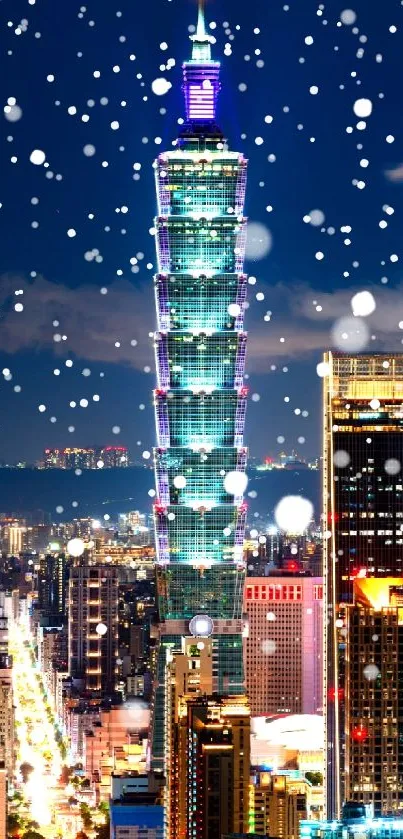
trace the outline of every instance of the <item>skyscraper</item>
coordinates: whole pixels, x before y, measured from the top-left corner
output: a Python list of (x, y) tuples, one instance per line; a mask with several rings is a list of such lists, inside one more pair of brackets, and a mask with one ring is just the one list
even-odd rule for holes
[(240, 695), (244, 692), (242, 658), (242, 594), (244, 577), (243, 546), (246, 509), (243, 499), (247, 450), (242, 446), (247, 393), (243, 383), (246, 342), (243, 324), (247, 277), (242, 273), (247, 223), (243, 215), (247, 164), (242, 154), (230, 152), (216, 120), (220, 65), (210, 57), (213, 38), (206, 33), (201, 0), (196, 34), (192, 36), (192, 58), (183, 64), (183, 87), (187, 117), (174, 150), (160, 155), (155, 164), (159, 216), (155, 221), (158, 263), (155, 285), (158, 327), (155, 342), (158, 383), (155, 395), (157, 438), (155, 461), (157, 496), (155, 515), (160, 623), (160, 641), (153, 712), (153, 767), (162, 771), (164, 734), (164, 675), (167, 647), (180, 645), (181, 636), (211, 636), (213, 645), (213, 688), (219, 694)]
[[(352, 697), (362, 678), (361, 669), (372, 662), (359, 661), (354, 669), (346, 659), (347, 611), (354, 603), (354, 582), (366, 578), (403, 578), (403, 523), (402, 438), (403, 355), (346, 355), (329, 353), (324, 356), (327, 368), (324, 384), (324, 407), (323, 498), (326, 535), (324, 543), (324, 577), (325, 591), (324, 632), (325, 726), (327, 745), (327, 773), (326, 807), (328, 818), (338, 817), (345, 796), (346, 752), (350, 754), (354, 730), (348, 728), (352, 709), (346, 710), (347, 696)], [(371, 739), (374, 757), (374, 773), (382, 766), (382, 744)], [(348, 780), (348, 794), (357, 800), (363, 800), (358, 780), (350, 776)], [(359, 762), (350, 765), (350, 772), (358, 772)], [(357, 619), (367, 621), (364, 613), (360, 612)], [(377, 713), (376, 708), (368, 706), (369, 714)], [(383, 632), (378, 644), (384, 644)], [(384, 651), (379, 647), (377, 652), (381, 657)]]
[[(245, 695), (226, 698), (189, 693), (175, 696), (175, 708), (171, 707), (170, 738), (166, 803), (166, 836), (170, 839), (220, 839), (225, 832), (243, 832), (248, 828), (249, 806), (250, 734), (250, 709)], [(203, 650), (199, 657), (203, 659)], [(198, 660), (195, 653), (193, 659)], [(206, 666), (200, 661), (201, 667)]]
[(40, 557), (38, 579), (38, 605), (41, 615), (41, 624), (44, 626), (62, 626), (65, 622), (66, 592), (68, 581), (68, 575), (66, 559), (64, 554), (49, 554)]
[(322, 681), (323, 665), (322, 657), (323, 589), (322, 578), (298, 576), (246, 577), (244, 594), (244, 610), (248, 618), (248, 631), (244, 640), (244, 656), (247, 694), (250, 702), (252, 716), (273, 715), (281, 713), (304, 714), (315, 714), (321, 712), (323, 699)]
[(0, 839), (6, 839), (7, 835), (7, 812), (8, 808), (7, 795), (7, 773), (4, 762), (0, 760)]
[(167, 658), (165, 677), (165, 715), (166, 719), (164, 753), (165, 799), (165, 837), (185, 837), (188, 814), (188, 803), (187, 798), (189, 781), (186, 760), (186, 735), (185, 728), (179, 725), (180, 702), (182, 708), (186, 697), (190, 698), (202, 695), (206, 696), (212, 693), (212, 643), (210, 638), (198, 643), (196, 638), (182, 638), (182, 648), (170, 652)]
[(354, 605), (349, 605), (346, 609), (345, 728), (349, 735), (346, 739), (346, 784), (345, 795), (347, 800), (357, 800), (372, 807), (375, 817), (387, 813), (401, 813), (403, 800), (403, 580), (391, 578), (365, 578), (354, 581)]
[[(13, 694), (12, 671), (12, 657), (2, 652), (0, 655), (0, 761), (4, 762), (7, 776), (11, 781), (13, 775), (15, 759), (14, 750), (14, 725), (15, 721), (14, 716)], [(0, 789), (1, 787), (1, 778), (0, 780)]]
[(71, 569), (69, 585), (69, 637), (68, 666), (69, 674), (82, 690), (92, 692), (96, 695), (112, 694), (116, 689), (118, 648), (118, 572), (116, 566), (88, 565), (76, 565)]

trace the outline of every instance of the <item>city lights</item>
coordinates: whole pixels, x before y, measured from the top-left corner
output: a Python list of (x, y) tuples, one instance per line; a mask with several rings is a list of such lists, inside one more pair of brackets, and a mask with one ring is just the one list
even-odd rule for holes
[[(33, 652), (29, 632), (20, 624), (13, 622), (10, 628), (10, 652), (13, 658), (13, 680), (16, 722), (18, 734), (18, 746), (17, 765), (26, 764), (31, 767), (26, 783), (22, 785), (23, 794), (33, 820), (39, 824), (46, 837), (59, 835), (59, 829), (56, 825), (59, 811), (63, 810), (66, 800), (64, 788), (59, 782), (62, 768), (62, 758), (59, 744), (56, 739), (56, 731), (53, 715), (49, 709), (48, 700), (44, 694), (41, 677), (33, 662)], [(73, 818), (70, 825), (64, 824), (64, 836), (68, 839), (74, 839), (79, 820)]]
[(401, 227), (403, 170), (401, 89), (403, 0), (382, 4), (359, 0), (352, 9), (329, 3), (198, 0), (78, 4), (2, 1), (3, 81), (1, 329), (2, 372), (0, 566), (0, 839), (403, 839), (403, 288)]

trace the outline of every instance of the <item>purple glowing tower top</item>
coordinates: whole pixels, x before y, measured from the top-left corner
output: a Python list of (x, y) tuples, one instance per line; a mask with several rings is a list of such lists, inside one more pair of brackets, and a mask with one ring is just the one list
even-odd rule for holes
[(192, 58), (183, 64), (183, 89), (185, 97), (187, 123), (214, 124), (216, 120), (217, 101), (220, 88), (219, 74), (220, 70), (220, 63), (211, 60), (211, 44), (215, 40), (206, 33), (204, 15), (204, 0), (199, 0), (199, 10), (196, 34), (190, 39), (193, 41)]

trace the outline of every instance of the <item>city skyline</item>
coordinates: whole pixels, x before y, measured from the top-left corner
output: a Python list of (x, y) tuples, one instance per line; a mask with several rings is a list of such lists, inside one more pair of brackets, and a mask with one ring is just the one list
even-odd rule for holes
[(129, 0), (45, 11), (33, 0), (12, 11), (4, 0), (4, 57), (12, 72), (3, 75), (3, 133), (4, 187), (0, 199), (0, 386), (0, 456), (25, 468), (35, 447), (44, 455), (34, 468), (2, 470), (0, 533), (0, 839), (327, 839), (331, 835), (403, 839), (403, 280), (399, 222), (403, 207), (403, 120), (398, 82), (403, 68), (403, 1), (387, 0), (381, 14), (364, 0), (350, 8), (253, 0), (156, 0), (157, 6), (135, 8)]
[[(4, 178), (0, 224), (4, 243), (0, 263), (2, 295), (1, 369), (10, 370), (13, 379), (3, 383), (0, 456), (7, 461), (34, 460), (42, 448), (87, 444), (95, 421), (105, 440), (110, 440), (113, 426), (121, 427), (120, 437), (132, 452), (152, 449), (152, 408), (149, 397), (153, 365), (151, 339), (153, 309), (148, 290), (155, 260), (149, 221), (154, 210), (147, 185), (158, 138), (165, 144), (173, 136), (181, 105), (177, 87), (184, 29), (194, 24), (193, 1), (162, 2), (155, 20), (150, 8), (122, 9), (112, 4), (92, 19), (90, 13), (63, 9), (64, 65), (72, 68), (67, 78), (61, 75), (60, 58), (53, 54), (49, 26), (38, 3), (31, 10), (28, 31), (16, 35), (12, 26), (7, 29), (9, 73), (14, 89), (4, 86), (5, 133), (14, 139), (3, 144)], [(276, 449), (278, 436), (311, 459), (318, 454), (320, 385), (315, 368), (328, 341), (333, 320), (349, 312), (353, 291), (371, 288), (378, 306), (369, 323), (380, 344), (371, 341), (367, 349), (396, 349), (399, 342), (400, 259), (397, 221), (401, 207), (399, 138), (402, 128), (395, 80), (399, 72), (401, 31), (388, 5), (385, 26), (379, 27), (376, 12), (361, 0), (355, 4), (356, 23), (338, 26), (341, 9), (320, 10), (310, 1), (302, 10), (252, 1), (247, 10), (242, 3), (217, 0), (206, 5), (228, 92), (220, 104), (235, 145), (252, 159), (248, 210), (252, 222), (260, 222), (273, 236), (272, 250), (263, 260), (248, 260), (247, 270), (258, 279), (250, 294), (249, 386), (261, 401), (250, 403), (247, 443), (258, 458)], [(372, 100), (373, 110), (361, 131), (352, 105), (362, 95)], [(45, 150), (50, 172), (29, 162), (34, 149)], [(152, 90), (152, 82), (163, 77), (173, 87), (160, 97)], [(307, 224), (302, 219), (315, 209), (325, 214), (322, 233), (319, 213)], [(371, 234), (371, 252), (366, 251), (366, 230)], [(81, 399), (89, 400), (86, 408), (78, 407)], [(146, 34), (151, 49), (142, 48)], [(23, 312), (13, 309), (23, 299)], [(17, 106), (5, 104), (14, 95)], [(103, 44), (110, 44), (110, 61)], [(257, 86), (265, 95), (254, 97)]]

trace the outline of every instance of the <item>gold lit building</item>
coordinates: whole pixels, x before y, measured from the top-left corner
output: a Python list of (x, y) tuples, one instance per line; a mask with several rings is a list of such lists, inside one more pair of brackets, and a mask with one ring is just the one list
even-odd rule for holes
[(142, 546), (136, 545), (127, 545), (116, 543), (109, 541), (102, 541), (102, 538), (96, 538), (95, 560), (99, 563), (109, 563), (117, 565), (121, 568), (131, 569), (135, 578), (139, 580), (154, 579), (155, 571), (155, 548), (151, 545)]
[[(348, 795), (361, 802), (363, 793), (356, 773), (363, 774), (360, 762), (347, 763), (355, 749), (349, 716), (356, 711), (349, 707), (362, 681), (362, 669), (366, 663), (360, 660), (354, 668), (346, 657), (346, 634), (353, 618), (346, 615), (354, 603), (355, 582), (375, 578), (403, 578), (403, 480), (402, 476), (403, 414), (403, 355), (348, 355), (327, 353), (325, 357), (324, 398), (323, 502), (324, 508), (324, 689), (325, 731), (327, 744), (326, 777), (326, 817), (332, 819), (339, 816), (341, 805)], [(382, 742), (373, 741), (370, 733), (369, 738), (374, 757), (374, 768), (382, 759)], [(385, 616), (385, 630), (381, 633), (378, 650), (381, 657), (386, 655), (388, 612)], [(357, 633), (361, 619), (364, 626), (367, 618), (362, 609), (357, 612)]]
[(300, 821), (307, 818), (308, 814), (307, 800), (310, 786), (309, 782), (303, 778), (295, 778), (282, 773), (271, 775), (267, 795), (269, 830), (270, 835), (283, 839), (299, 839), (300, 832), (299, 827)]
[(354, 584), (354, 604), (346, 608), (346, 692), (345, 699), (346, 757), (345, 764), (346, 782), (345, 795), (347, 800), (356, 800), (373, 806), (375, 815), (401, 812), (403, 804), (403, 719), (402, 696), (403, 670), (403, 578), (372, 578), (357, 580)]
[(318, 820), (323, 812), (323, 789), (321, 785), (313, 786), (303, 773), (297, 770), (282, 770), (275, 772), (264, 770), (253, 770), (252, 775), (252, 782), (250, 788), (249, 830), (252, 835), (263, 836), (274, 836), (278, 839), (300, 839), (300, 822), (305, 819)]
[(223, 833), (245, 833), (248, 826), (250, 754), (250, 710), (246, 696), (222, 697), (212, 696), (212, 643), (210, 638), (182, 638), (182, 651), (172, 652), (167, 666), (166, 689), (166, 710), (165, 755), (167, 839), (203, 839), (207, 836), (220, 838)]

